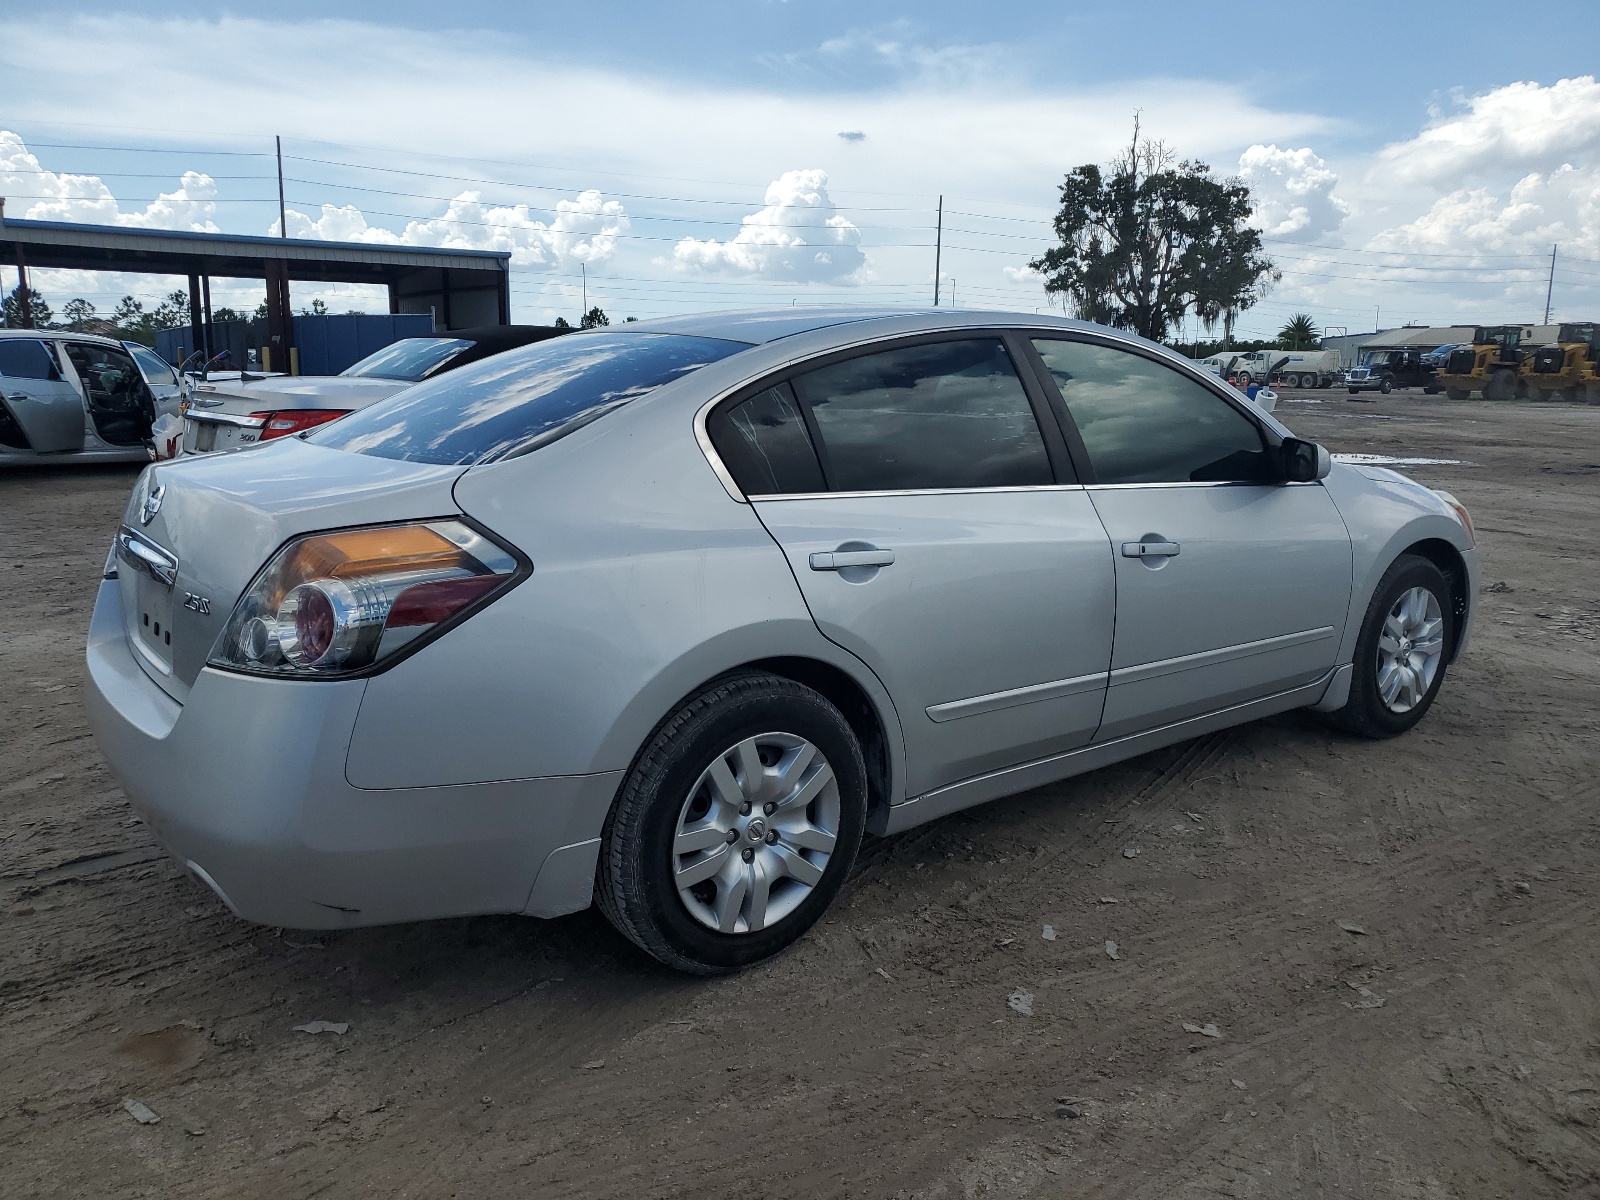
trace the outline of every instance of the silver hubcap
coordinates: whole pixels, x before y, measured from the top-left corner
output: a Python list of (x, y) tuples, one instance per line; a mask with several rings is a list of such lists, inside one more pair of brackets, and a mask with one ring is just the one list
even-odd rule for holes
[(1443, 644), (1443, 624), (1441, 607), (1434, 594), (1426, 588), (1415, 587), (1402, 594), (1385, 619), (1378, 643), (1376, 680), (1380, 698), (1393, 713), (1405, 713), (1419, 704), (1432, 686), (1442, 658)]
[(791, 914), (821, 879), (836, 845), (840, 812), (839, 786), (829, 763), (817, 747), (799, 736), (770, 732), (747, 739), (720, 754), (700, 776), (679, 814), (672, 856), (676, 887), (687, 910), (701, 924), (724, 933), (746, 933), (769, 927)]

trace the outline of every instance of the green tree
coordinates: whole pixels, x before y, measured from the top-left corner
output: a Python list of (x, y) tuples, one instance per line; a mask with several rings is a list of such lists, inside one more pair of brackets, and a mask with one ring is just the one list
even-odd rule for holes
[(156, 329), (165, 329), (182, 327), (190, 324), (189, 294), (181, 290), (174, 290), (165, 296), (151, 315), (152, 323)]
[(317, 315), (315, 316), (327, 315), (328, 311), (326, 303), (320, 298), (314, 298), (308, 307), (303, 307), (301, 311), (301, 315)]
[(599, 306), (595, 306), (582, 316), (579, 329), (588, 329), (607, 326), (611, 323), (604, 311)]
[(573, 328), (572, 327), (569, 322), (563, 317), (558, 316), (554, 323), (554, 328), (567, 329)]
[(249, 314), (235, 310), (229, 307), (220, 307), (213, 310), (212, 318), (214, 323), (238, 321), (246, 321), (250, 319)]
[(1133, 144), (1105, 172), (1096, 163), (1078, 167), (1064, 178), (1054, 229), (1060, 244), (1029, 264), (1045, 275), (1045, 291), (1067, 298), (1081, 318), (1126, 329), (1158, 341), (1190, 311), (1208, 324), (1254, 305), (1280, 275), (1263, 251), (1259, 233), (1247, 224), (1253, 207), (1248, 186), (1238, 179), (1217, 180), (1202, 161), (1181, 161), (1162, 142), (1140, 144), (1136, 123)]
[(1293, 316), (1277, 333), (1278, 348), (1293, 350), (1303, 350), (1314, 349), (1320, 336), (1320, 332), (1311, 314), (1300, 313)]
[(72, 329), (79, 329), (89, 322), (96, 320), (97, 310), (93, 303), (81, 298), (74, 298), (67, 301), (63, 306), (61, 317)]
[(624, 319), (624, 323), (635, 323), (640, 319), (635, 316), (629, 316)]
[[(3, 299), (4, 323), (6, 327), (15, 328), (24, 327), (22, 308), (22, 289), (20, 283)], [(31, 326), (35, 328), (44, 328), (51, 320), (53, 315), (42, 294), (30, 286), (27, 290)]]

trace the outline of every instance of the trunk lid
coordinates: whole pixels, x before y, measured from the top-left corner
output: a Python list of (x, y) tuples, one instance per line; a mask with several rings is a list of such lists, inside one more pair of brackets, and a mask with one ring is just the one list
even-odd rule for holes
[(135, 486), (117, 540), (118, 575), (128, 640), (145, 671), (173, 698), (183, 703), (245, 587), (284, 541), (301, 534), (344, 527), (452, 515), (459, 511), (450, 494), (464, 467), (420, 464), (331, 450), (290, 437), (245, 454), (181, 459), (148, 467)]
[(259, 442), (262, 421), (252, 418), (251, 413), (311, 409), (357, 410), (412, 386), (408, 381), (371, 377), (322, 376), (280, 376), (253, 379), (196, 382), (185, 411), (184, 454), (201, 454), (246, 448)]

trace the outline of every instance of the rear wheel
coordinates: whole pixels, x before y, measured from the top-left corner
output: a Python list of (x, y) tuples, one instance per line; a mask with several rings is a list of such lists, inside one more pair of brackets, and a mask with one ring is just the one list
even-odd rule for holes
[(1360, 389), (1353, 387), (1349, 387), (1348, 391), (1350, 395), (1358, 395), (1360, 390)]
[(1446, 388), (1445, 393), (1448, 399), (1452, 401), (1465, 401), (1470, 399), (1471, 394), (1470, 390), (1458, 388)]
[(842, 714), (821, 695), (795, 682), (766, 674), (745, 674), (719, 681), (688, 701), (659, 728), (633, 767), (606, 824), (596, 890), (601, 910), (619, 931), (658, 960), (681, 971), (705, 975), (730, 972), (774, 956), (806, 932), (831, 902), (849, 871), (864, 831), (867, 777), (858, 741)]
[(1352, 732), (1368, 738), (1387, 738), (1406, 732), (1423, 718), (1437, 695), (1446, 675), (1446, 655), (1453, 638), (1453, 611), (1448, 580), (1434, 563), (1417, 555), (1401, 555), (1385, 574), (1369, 604), (1355, 652), (1350, 695), (1344, 707), (1332, 715), (1336, 722)]

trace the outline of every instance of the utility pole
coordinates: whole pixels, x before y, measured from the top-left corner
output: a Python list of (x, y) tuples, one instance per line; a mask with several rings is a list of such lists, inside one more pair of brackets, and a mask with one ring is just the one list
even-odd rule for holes
[(282, 160), (281, 136), (275, 135), (277, 170), (277, 180), (279, 196), (280, 214), (280, 237), (287, 239), (286, 212)]
[(582, 274), (582, 307), (580, 317), (580, 326), (583, 317), (586, 317), (589, 310), (587, 303), (586, 274), (586, 263), (580, 263)]
[(1553, 243), (1552, 251), (1543, 324), (1548, 325), (1550, 321), (1550, 314), (1553, 291), (1553, 283), (1558, 245)]
[(938, 199), (938, 209), (936, 229), (936, 254), (935, 269), (934, 306), (939, 306), (940, 300), (940, 278), (942, 251), (942, 193)]
[(956, 307), (956, 279), (952, 277), (950, 293), (950, 307)]

